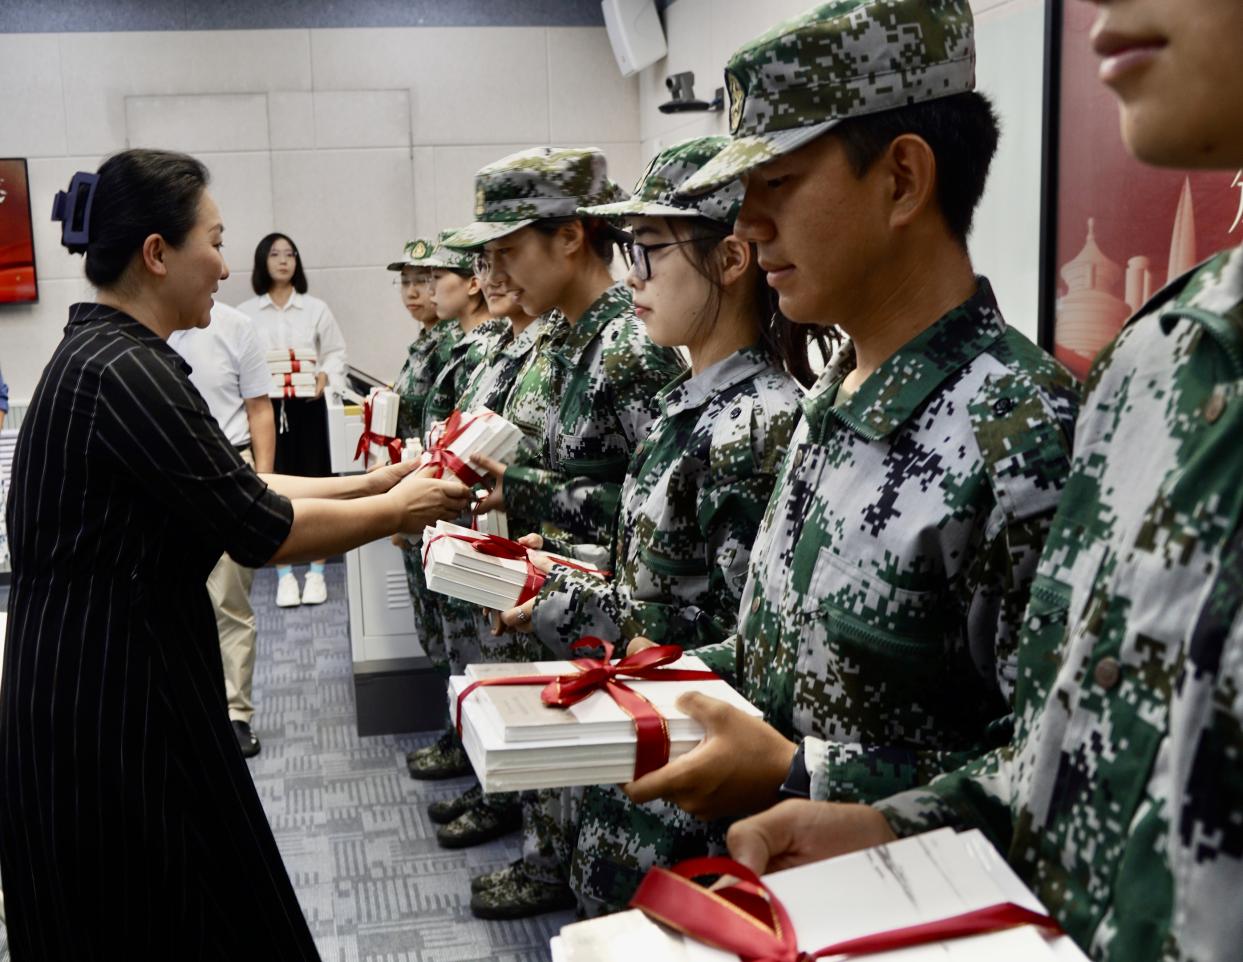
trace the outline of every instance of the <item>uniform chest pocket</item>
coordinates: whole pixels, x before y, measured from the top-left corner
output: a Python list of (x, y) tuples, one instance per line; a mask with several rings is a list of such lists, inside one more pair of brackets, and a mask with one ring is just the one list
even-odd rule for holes
[(556, 441), (556, 451), (560, 469), (565, 473), (580, 474), (597, 477), (614, 477), (620, 482), (629, 462), (630, 451), (625, 438), (617, 434), (559, 434)]
[(827, 549), (822, 548), (802, 608), (803, 617), (823, 620), (827, 637), (861, 648), (875, 655), (899, 658), (939, 660), (945, 652), (944, 635), (953, 617), (945, 591), (931, 587), (920, 590), (895, 586), (877, 573), (847, 562)]

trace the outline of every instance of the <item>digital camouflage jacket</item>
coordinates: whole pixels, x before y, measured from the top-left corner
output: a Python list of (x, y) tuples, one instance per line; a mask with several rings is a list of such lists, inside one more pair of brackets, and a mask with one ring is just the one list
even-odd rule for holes
[(852, 346), (844, 345), (804, 403), (804, 412), (755, 543), (736, 638), (700, 655), (736, 678), (741, 690), (782, 734), (807, 741), (804, 747), (813, 797), (868, 801), (926, 781), (1007, 739), (1019, 631), (1037, 561), (1067, 474), (1078, 387), (1065, 370), (1002, 320), (987, 281), (981, 278), (976, 293), (886, 360), (847, 400), (837, 399), (839, 383), (855, 364)]
[(1243, 444), (1243, 249), (1219, 255), (1157, 296), (1098, 359), (1087, 382), (1072, 471), (1040, 563), (1021, 639), (1014, 742), (921, 789), (890, 798), (878, 806), (899, 832), (910, 833), (946, 823), (984, 828), (1075, 941), (1099, 959), (1120, 961), (1237, 959), (1243, 942), (1243, 914), (1238, 911), (1243, 869)]

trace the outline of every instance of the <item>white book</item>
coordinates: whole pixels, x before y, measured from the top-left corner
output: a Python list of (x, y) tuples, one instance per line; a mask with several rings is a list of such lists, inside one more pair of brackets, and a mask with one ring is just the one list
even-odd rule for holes
[(400, 405), (400, 398), (395, 392), (385, 389), (375, 389), (369, 399), (371, 406), (371, 418), (370, 429), (373, 434), (391, 438), (396, 436)]
[(273, 372), (271, 376), (272, 381), (278, 387), (315, 385), (317, 376), (313, 373), (277, 373)]
[[(789, 913), (802, 951), (813, 952), (842, 941), (944, 919), (1009, 901), (1038, 912), (1045, 910), (978, 830), (958, 834), (947, 828), (859, 852), (771, 874), (763, 879)], [(639, 957), (651, 962), (735, 962), (738, 956), (682, 935), (652, 921), (643, 912), (633, 911), (564, 927), (553, 945), (553, 957), (564, 962), (606, 962)], [(1054, 962), (1083, 962), (1086, 958), (1068, 937), (1055, 935), (1030, 925), (966, 938), (952, 939), (867, 955), (868, 962)]]
[(316, 353), (313, 349), (305, 348), (282, 348), (280, 349), (271, 349), (265, 352), (265, 358), (269, 363), (293, 360), (316, 361)]
[(481, 533), (495, 535), (506, 539), (510, 537), (506, 512), (497, 510), (491, 510), (482, 515), (476, 516), (475, 520), (476, 530)]
[[(633, 778), (636, 752), (635, 724), (605, 691), (598, 691), (565, 710), (544, 705), (540, 699), (543, 683), (517, 686), (478, 686), (462, 703), (463, 745), (486, 792), (629, 782)], [(761, 713), (722, 680), (667, 681), (626, 679), (625, 684), (648, 699), (667, 720), (671, 760), (691, 751), (703, 738), (703, 728), (672, 705), (682, 693), (693, 690), (721, 699), (755, 718)], [(449, 701), (455, 712), (459, 695), (476, 680), (499, 677), (568, 675), (578, 670), (568, 661), (525, 664), (467, 666), (467, 674), (450, 678)], [(667, 667), (706, 670), (704, 663), (689, 654)]]
[(276, 375), (290, 373), (315, 374), (317, 370), (316, 362), (307, 360), (293, 361), (286, 358), (280, 361), (268, 361), (267, 366), (271, 374)]
[(461, 434), (447, 445), (447, 450), (464, 463), (473, 468), (469, 460), (470, 456), (476, 454), (492, 458), (503, 463), (508, 463), (516, 452), (522, 434), (521, 430), (503, 417), (482, 408), (463, 415), (468, 424)]
[[(633, 734), (594, 739), (584, 744), (568, 743), (564, 740), (532, 741), (507, 745), (475, 699), (479, 688), (463, 702), (462, 744), (485, 792), (530, 790), (601, 784), (620, 784), (633, 779), (637, 743)], [(669, 758), (675, 759), (693, 749), (701, 739), (671, 740)], [(450, 704), (456, 706), (456, 696), (469, 684), (464, 675), (450, 678)]]
[[(529, 569), (526, 560), (495, 557), (476, 550), (467, 539), (481, 537), (481, 532), (439, 520), (435, 527), (425, 528), (423, 534), (425, 579), (429, 589), (467, 602), (502, 611), (516, 606), (529, 577)], [(579, 564), (561, 556), (551, 555), (554, 560)], [(459, 537), (436, 537), (445, 534)]]
[(269, 392), (269, 398), (313, 398), (316, 393), (316, 388), (314, 384), (308, 385), (293, 385), (285, 387), (274, 386)]

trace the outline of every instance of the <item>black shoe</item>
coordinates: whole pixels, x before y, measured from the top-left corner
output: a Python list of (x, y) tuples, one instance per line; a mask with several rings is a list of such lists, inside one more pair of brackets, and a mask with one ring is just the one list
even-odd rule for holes
[(451, 849), (471, 847), (499, 838), (522, 827), (521, 807), (509, 806), (492, 807), (483, 799), (448, 824), (442, 825), (436, 832), (437, 840), (441, 847)]
[(472, 769), (464, 751), (453, 732), (446, 732), (432, 745), (407, 754), (407, 770), (411, 777), (420, 780), (436, 780), (460, 776), (470, 773)]
[(472, 895), (480, 893), (508, 879), (516, 872), (521, 872), (524, 860), (520, 857), (503, 868), (471, 877), (470, 882), (470, 888)]
[(252, 731), (249, 723), (238, 720), (232, 720), (232, 726), (242, 754), (244, 758), (251, 758), (259, 754), (261, 746), (259, 741)]
[(470, 904), (472, 914), (479, 918), (497, 920), (524, 918), (574, 907), (577, 901), (566, 883), (549, 883), (530, 878), (520, 863), (494, 874), (502, 876), (491, 885), (473, 893)]
[(441, 800), (430, 803), (427, 808), (428, 814), (431, 821), (437, 824), (448, 824), (478, 804), (482, 797), (482, 789), (477, 783), (464, 793), (447, 800)]

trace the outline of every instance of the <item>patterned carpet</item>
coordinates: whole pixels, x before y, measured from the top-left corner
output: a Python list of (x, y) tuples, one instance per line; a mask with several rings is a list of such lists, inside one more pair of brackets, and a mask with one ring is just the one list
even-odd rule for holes
[(255, 731), (264, 748), (250, 763), (255, 781), (324, 962), (535, 962), (549, 959), (548, 939), (573, 917), (569, 912), (511, 923), (474, 920), (469, 911), (469, 876), (507, 864), (519, 854), (518, 835), (474, 849), (450, 851), (439, 848), (424, 805), (464, 790), (470, 781), (416, 782), (405, 773), (404, 753), (429, 742), (434, 734), (361, 738), (356, 733), (343, 565), (333, 563), (326, 571), (330, 602), (311, 608), (276, 609), (274, 571), (268, 568), (257, 575), (253, 595), (260, 631), (255, 683)]

